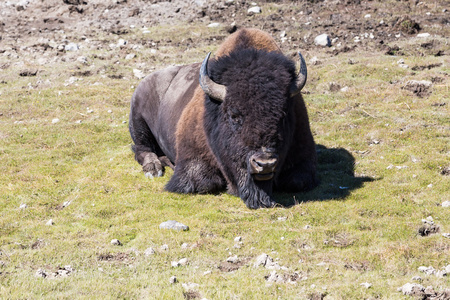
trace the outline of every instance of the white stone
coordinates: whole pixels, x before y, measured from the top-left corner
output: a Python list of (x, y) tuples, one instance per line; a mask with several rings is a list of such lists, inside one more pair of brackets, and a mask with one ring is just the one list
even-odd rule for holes
[(421, 38), (427, 38), (431, 36), (429, 33), (421, 33), (416, 35), (418, 36), (416, 37)]
[(125, 59), (128, 60), (133, 59), (136, 55), (133, 53), (129, 53), (131, 54), (126, 55)]
[(110, 243), (113, 245), (119, 246), (123, 244), (117, 239), (112, 239)]
[(233, 255), (235, 256), (228, 257), (226, 261), (235, 264), (233, 263), (238, 263), (239, 261), (238, 257), (236, 256), (238, 255)]
[(153, 255), (155, 254), (155, 250), (151, 247), (147, 248), (144, 252), (144, 255), (147, 256)]
[(50, 219), (50, 220), (46, 222), (47, 227), (48, 226), (50, 226), (54, 225), (54, 223), (52, 219)]
[(53, 120), (52, 118), (52, 124), (58, 123), (60, 120), (58, 118), (54, 118)]
[(169, 250), (169, 246), (167, 244), (163, 244), (160, 248), (161, 251), (165, 251)]
[(186, 266), (188, 264), (188, 260), (187, 258), (183, 258), (179, 260), (178, 263), (180, 266)]
[(234, 241), (236, 242), (240, 242), (242, 239), (242, 237), (240, 236), (236, 236), (238, 237), (235, 237)]
[(450, 207), (450, 201), (445, 201), (442, 203), (442, 207)]
[(214, 22), (216, 23), (212, 23), (208, 25), (207, 26), (207, 27), (212, 28), (216, 28), (220, 26), (220, 23)]
[(176, 276), (172, 276), (171, 278), (170, 276), (169, 282), (172, 284), (174, 284), (178, 282), (177, 277)]
[(73, 43), (70, 43), (64, 46), (64, 48), (65, 51), (75, 51), (79, 50), (79, 46), (77, 44)]
[(371, 18), (371, 14), (367, 14), (363, 17), (367, 19), (370, 18)]
[(194, 290), (199, 287), (199, 284), (195, 283), (191, 283), (189, 282), (187, 283), (183, 283), (182, 286), (185, 290)]
[(141, 79), (145, 77), (145, 75), (141, 70), (137, 69), (133, 69), (133, 72), (134, 76), (138, 78), (139, 79)]
[(24, 209), (27, 208), (27, 204), (24, 203), (19, 206), (20, 209)]
[(418, 269), (419, 271), (424, 273), (428, 275), (431, 275), (435, 273), (437, 271), (431, 266), (427, 267), (423, 266), (420, 266)]
[(249, 14), (260, 14), (262, 12), (261, 7), (257, 6), (252, 6), (254, 7), (249, 8), (247, 12)]
[(362, 286), (363, 286), (368, 289), (369, 288), (373, 285), (370, 283), (365, 282), (360, 284)]
[(331, 42), (330, 38), (327, 34), (323, 33), (325, 34), (318, 35), (314, 40), (315, 45), (326, 47), (327, 46), (331, 46)]
[(424, 292), (425, 290), (425, 289), (422, 285), (414, 283), (407, 283), (398, 289), (398, 291), (402, 292), (405, 295), (416, 295)]
[(117, 44), (118, 47), (122, 47), (128, 44), (128, 41), (127, 41), (123, 39), (119, 39), (118, 43)]

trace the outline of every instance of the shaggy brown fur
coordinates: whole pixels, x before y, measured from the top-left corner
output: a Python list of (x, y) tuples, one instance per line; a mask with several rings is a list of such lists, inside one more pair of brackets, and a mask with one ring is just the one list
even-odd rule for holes
[[(227, 90), (224, 102), (219, 103), (208, 97), (198, 84), (199, 64), (168, 68), (150, 75), (138, 86), (132, 100), (130, 118), (130, 132), (133, 139), (136, 158), (148, 176), (163, 176), (165, 166), (175, 163), (175, 172), (166, 187), (168, 191), (184, 193), (205, 193), (219, 191), (227, 188), (228, 192), (241, 197), (249, 208), (273, 207), (272, 190), (297, 191), (309, 189), (317, 185), (315, 144), (310, 130), (306, 107), (300, 94), (289, 96), (289, 91), (296, 79), (295, 64), (285, 57), (271, 36), (257, 29), (242, 29), (227, 38), (218, 49), (214, 60), (210, 61), (210, 76), (213, 81), (226, 86)], [(276, 162), (267, 167), (268, 162)]]

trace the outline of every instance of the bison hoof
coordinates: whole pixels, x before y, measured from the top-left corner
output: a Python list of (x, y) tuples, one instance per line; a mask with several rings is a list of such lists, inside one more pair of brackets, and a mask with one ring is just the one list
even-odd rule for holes
[(151, 172), (147, 172), (145, 173), (145, 177), (153, 179), (155, 177), (162, 177), (164, 175), (162, 170), (158, 170), (157, 174), (155, 174)]
[(160, 177), (164, 175), (164, 168), (160, 165), (162, 164), (156, 164), (150, 163), (143, 166), (143, 169), (145, 176), (149, 178)]

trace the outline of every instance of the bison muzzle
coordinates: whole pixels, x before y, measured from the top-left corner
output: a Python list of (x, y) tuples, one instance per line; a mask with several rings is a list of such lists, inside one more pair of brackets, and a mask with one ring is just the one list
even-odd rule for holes
[(292, 192), (309, 190), (317, 185), (316, 167), (317, 161), (314, 141), (311, 132), (306, 107), (300, 92), (306, 83), (307, 71), (304, 59), (299, 52), (300, 71), (296, 74), (294, 62), (284, 56), (271, 36), (257, 29), (243, 29), (226, 38), (215, 54), (215, 58), (210, 60), (210, 52), (202, 63), (171, 67), (148, 75), (139, 85), (132, 97), (129, 127), (136, 159), (143, 167), (146, 177), (163, 176), (166, 165), (175, 171), (165, 188), (169, 191), (180, 193), (209, 193), (225, 190), (234, 195), (241, 197), (249, 208), (272, 207), (276, 204), (272, 195), (274, 190)]

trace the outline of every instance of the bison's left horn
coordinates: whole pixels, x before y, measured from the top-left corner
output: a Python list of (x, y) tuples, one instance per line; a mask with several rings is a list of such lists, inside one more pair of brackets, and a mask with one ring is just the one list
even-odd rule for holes
[(307, 78), (307, 70), (306, 63), (301, 53), (299, 51), (298, 53), (300, 60), (300, 68), (299, 73), (295, 82), (292, 86), (290, 91), (291, 97), (292, 97), (300, 93), (300, 92), (305, 85)]
[(199, 82), (202, 89), (209, 97), (221, 102), (223, 102), (225, 98), (226, 94), (226, 89), (225, 85), (223, 85), (216, 83), (208, 76), (207, 67), (208, 61), (211, 54), (211, 52), (209, 52), (203, 62), (200, 69)]

